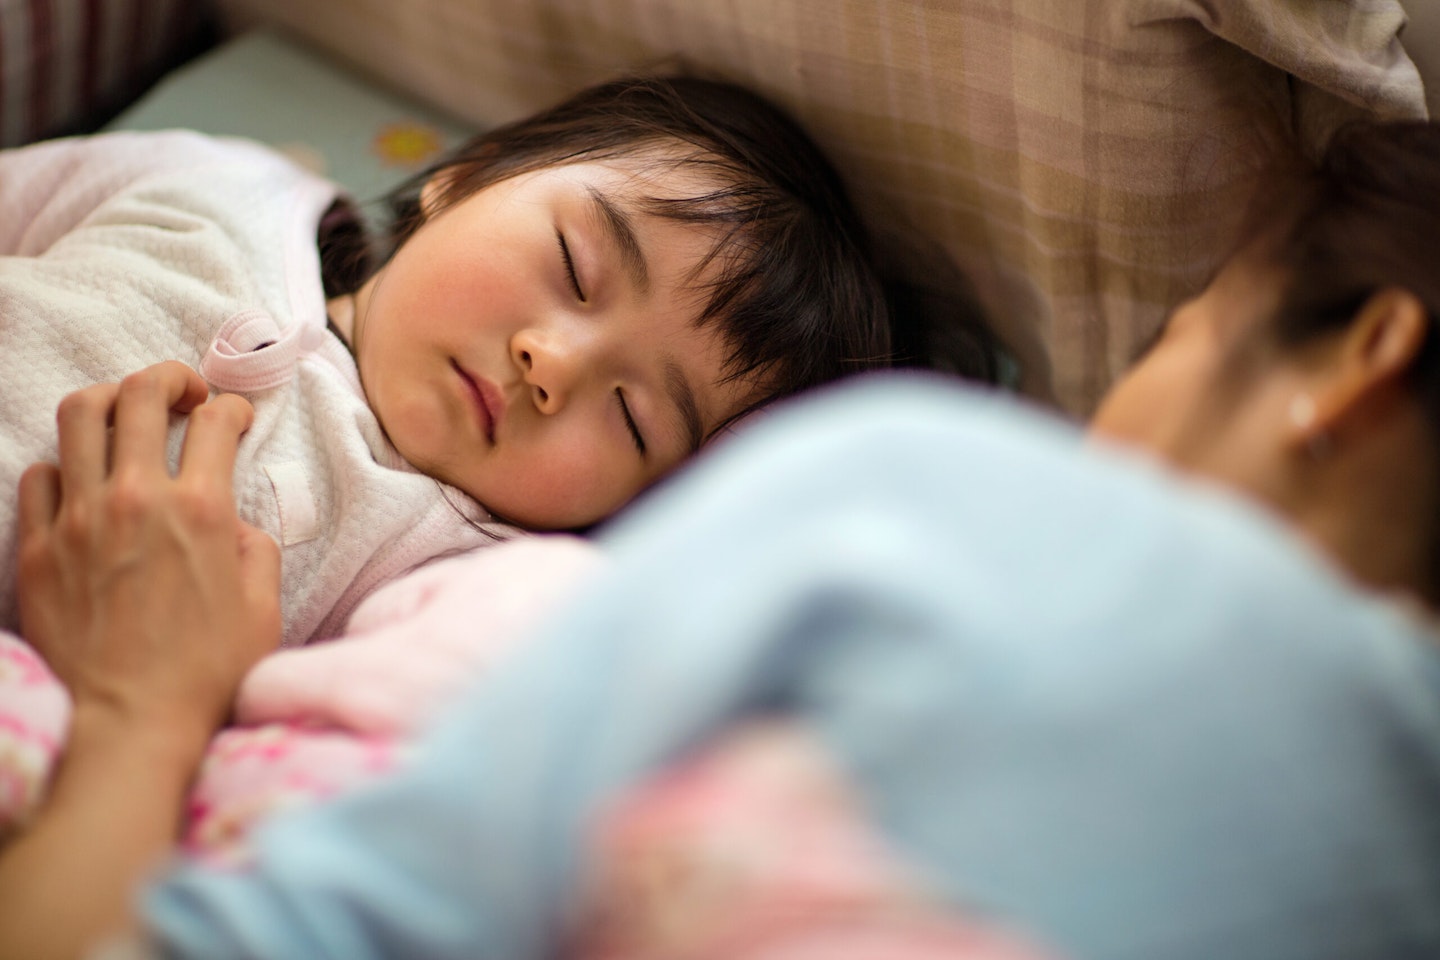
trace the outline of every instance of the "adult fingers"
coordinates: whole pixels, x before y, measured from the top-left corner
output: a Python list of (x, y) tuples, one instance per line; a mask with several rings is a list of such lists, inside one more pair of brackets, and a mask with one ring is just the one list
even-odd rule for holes
[(138, 470), (147, 472), (165, 469), (165, 454), (171, 411), (188, 412), (204, 401), (208, 395), (208, 387), (198, 373), (178, 361), (169, 361), (148, 367), (126, 377), (119, 385), (114, 414), (113, 471)]
[(252, 423), (254, 411), (250, 403), (243, 398), (232, 394), (222, 394), (196, 407), (191, 411), (181, 458), (179, 479), (192, 483), (210, 481), (218, 482), (228, 499), (239, 440)]
[(281, 552), (275, 540), (261, 529), (240, 521), (238, 539), (242, 576), (261, 594), (267, 596), (278, 594), (280, 583)]
[(34, 533), (49, 527), (53, 522), (58, 511), (61, 493), (61, 482), (59, 469), (50, 463), (35, 463), (25, 470), (20, 479), (18, 497), (18, 512), (19, 536), (22, 541)]
[(248, 607), (254, 616), (271, 621), (255, 632), (257, 636), (279, 638), (281, 631), (279, 605), (281, 562), (281, 551), (275, 540), (258, 528), (239, 522), (238, 550), (242, 589)]
[(56, 415), (58, 431), (60, 470), (63, 497), (74, 498), (95, 490), (103, 482), (107, 472), (109, 420), (119, 388), (118, 384), (108, 383), (97, 385), (68, 394), (60, 402)]

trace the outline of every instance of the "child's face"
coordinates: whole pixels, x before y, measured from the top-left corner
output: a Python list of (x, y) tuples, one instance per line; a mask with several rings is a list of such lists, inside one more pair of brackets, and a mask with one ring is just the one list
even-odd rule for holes
[(725, 354), (715, 329), (695, 330), (707, 275), (691, 276), (713, 241), (697, 227), (642, 214), (633, 199), (661, 188), (609, 163), (582, 163), (544, 169), (496, 183), (431, 217), (356, 296), (355, 345), (366, 396), (397, 450), (417, 468), (466, 491), (499, 516), (531, 528), (573, 528), (605, 518), (696, 450), (702, 437), (753, 399), (754, 385), (744, 382), (721, 384)]

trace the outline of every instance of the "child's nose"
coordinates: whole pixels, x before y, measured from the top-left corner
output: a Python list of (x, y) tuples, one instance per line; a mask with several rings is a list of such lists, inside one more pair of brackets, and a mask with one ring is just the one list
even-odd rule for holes
[(558, 413), (564, 407), (583, 373), (584, 359), (578, 345), (570, 343), (558, 335), (532, 330), (527, 330), (513, 335), (510, 345), (512, 358), (530, 391), (532, 402), (540, 412), (548, 414)]

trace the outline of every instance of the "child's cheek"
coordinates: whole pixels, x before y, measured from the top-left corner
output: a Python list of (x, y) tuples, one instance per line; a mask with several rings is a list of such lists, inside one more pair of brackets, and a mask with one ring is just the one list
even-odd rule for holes
[[(576, 426), (556, 424), (556, 430), (525, 452), (524, 459), (513, 464), (506, 483), (508, 496), (521, 509), (511, 508), (510, 514), (518, 519), (528, 517), (530, 525), (557, 528), (582, 526), (603, 519), (621, 507), (639, 490), (640, 483), (633, 465), (627, 469), (624, 449), (617, 449), (618, 441), (608, 441)], [(632, 453), (637, 465), (640, 459)]]

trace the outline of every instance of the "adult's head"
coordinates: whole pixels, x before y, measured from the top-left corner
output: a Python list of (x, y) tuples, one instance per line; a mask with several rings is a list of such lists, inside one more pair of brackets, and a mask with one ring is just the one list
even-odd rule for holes
[(1440, 314), (1440, 124), (1358, 124), (1339, 133), (1316, 168), (1287, 174), (1266, 189), (1245, 242), (1200, 296), (1179, 308), (1142, 356), (1104, 399), (1092, 422), (1095, 433), (1138, 445), (1185, 469), (1243, 489), (1282, 511), (1359, 577), (1378, 586), (1404, 588), (1434, 601), (1440, 593), (1440, 351), (1433, 325)]
[[(763, 99), (732, 85), (686, 78), (646, 78), (600, 85), (536, 116), (484, 134), (418, 180), (400, 202), (395, 255), (357, 292), (355, 345), (366, 394), (397, 449), (419, 468), (464, 489), (498, 514), (530, 527), (570, 527), (600, 520), (674, 466), (727, 424), (763, 403), (892, 361), (889, 316), (864, 229), (835, 171), (799, 127)], [(504, 350), (470, 343), (466, 325), (490, 324)], [(458, 411), (453, 376), (478, 399), (479, 418)], [(577, 372), (584, 372), (589, 423), (576, 423)], [(572, 417), (560, 431), (562, 408)]]

